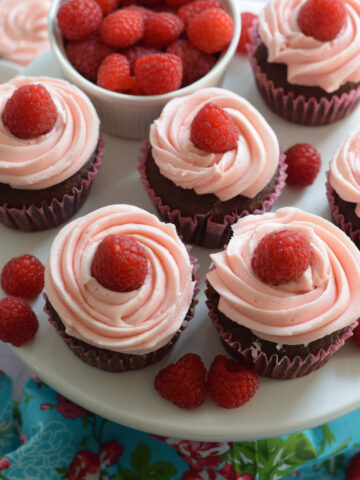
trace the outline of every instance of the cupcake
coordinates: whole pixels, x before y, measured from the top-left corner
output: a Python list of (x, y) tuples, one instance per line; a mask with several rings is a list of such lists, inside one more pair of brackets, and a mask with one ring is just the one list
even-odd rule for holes
[(351, 336), (360, 315), (358, 296), (360, 285), (360, 253), (354, 244), (340, 229), (321, 217), (290, 207), (260, 216), (251, 215), (241, 219), (233, 226), (234, 234), (225, 251), (211, 255), (213, 265), (207, 276), (208, 287), (206, 293), (210, 316), (227, 350), (236, 358), (255, 368), (260, 375), (280, 379), (291, 379), (306, 375), (322, 366), (344, 343), (347, 338)]
[(145, 146), (141, 156), (139, 169), (144, 186), (162, 218), (175, 224), (184, 241), (211, 248), (219, 248), (228, 242), (231, 235), (231, 226), (240, 217), (251, 213), (258, 214), (269, 210), (279, 196), (285, 183), (285, 166), (276, 135), (262, 116), (248, 101), (232, 92), (218, 88), (206, 88), (184, 97), (176, 98), (167, 103), (158, 119), (150, 127), (150, 144)]
[(81, 206), (86, 198), (93, 180), (101, 164), (103, 155), (103, 142), (99, 132), (99, 121), (96, 111), (87, 96), (76, 87), (63, 80), (44, 77), (20, 77), (0, 85), (0, 221), (8, 227), (30, 231), (47, 229), (60, 224), (70, 218)]
[[(282, 117), (292, 122), (307, 125), (326, 125), (344, 117), (353, 111), (360, 101), (360, 3), (356, 0), (334, 0), (318, 3), (313, 0), (270, 0), (260, 14), (258, 22), (251, 31), (252, 42), (249, 46), (249, 56), (259, 91), (269, 108)], [(324, 2), (328, 5), (324, 11)]]
[(193, 316), (198, 280), (194, 273), (194, 259), (190, 258), (187, 250), (179, 238), (173, 225), (160, 222), (157, 217), (137, 207), (128, 205), (109, 205), (71, 222), (60, 231), (53, 242), (45, 270), (46, 309), (54, 326), (71, 350), (85, 362), (100, 369), (117, 372), (142, 368), (161, 359), (174, 344)]

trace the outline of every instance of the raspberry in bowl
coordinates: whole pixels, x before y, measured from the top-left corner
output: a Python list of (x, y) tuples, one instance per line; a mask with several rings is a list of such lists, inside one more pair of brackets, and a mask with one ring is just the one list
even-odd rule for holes
[[(54, 54), (65, 76), (87, 93), (95, 105), (102, 122), (102, 127), (106, 132), (128, 138), (141, 139), (147, 136), (150, 124), (160, 113), (164, 105), (171, 99), (205, 87), (220, 85), (228, 65), (235, 52), (240, 33), (240, 21), (235, 0), (223, 0), (221, 4), (216, 0), (199, 0), (171, 7), (167, 4), (155, 12), (139, 5), (132, 5), (113, 11), (104, 17), (95, 32), (85, 40), (70, 41), (65, 39), (58, 26), (57, 16), (62, 6), (68, 3), (61, 0), (54, 0), (49, 15), (50, 44)], [(206, 41), (206, 45), (214, 42), (209, 52), (201, 50), (197, 47), (203, 48), (207, 22), (213, 22), (221, 35)], [(126, 58), (116, 57), (101, 70), (101, 84), (106, 86), (115, 85), (116, 91), (111, 91), (96, 84), (100, 63), (113, 53)], [(184, 33), (189, 28), (191, 22), (195, 22), (190, 35), (196, 47)], [(114, 72), (121, 77), (120, 87), (114, 81)], [(131, 18), (125, 26), (124, 17)], [(121, 34), (126, 29), (127, 35)]]

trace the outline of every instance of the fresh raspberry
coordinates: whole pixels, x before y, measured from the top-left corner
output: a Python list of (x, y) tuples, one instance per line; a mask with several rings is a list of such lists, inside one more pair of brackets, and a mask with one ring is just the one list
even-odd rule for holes
[(217, 355), (211, 365), (208, 375), (208, 383), (210, 395), (218, 405), (224, 408), (237, 408), (250, 400), (254, 395), (258, 387), (258, 378), (256, 370), (249, 370), (239, 363), (222, 355)]
[(94, 0), (69, 0), (60, 7), (57, 14), (57, 20), (59, 29), (68, 40), (82, 40), (87, 38), (98, 30), (102, 21), (102, 11), (98, 3)]
[(199, 13), (190, 23), (187, 29), (188, 38), (192, 44), (196, 46), (198, 49), (207, 53), (215, 53), (220, 51), (229, 44), (232, 38), (234, 29), (232, 20), (228, 14), (224, 10), (217, 8), (211, 8)]
[(66, 49), (67, 55), (70, 62), (79, 73), (92, 82), (96, 82), (98, 69), (103, 60), (110, 54), (114, 52), (114, 49), (103, 43), (99, 34), (96, 34), (88, 39), (76, 42), (68, 42)]
[(0, 340), (11, 344), (17, 347), (20, 346), (32, 338), (36, 333), (39, 326), (37, 318), (30, 306), (22, 299), (17, 297), (6, 297), (0, 301)]
[(163, 5), (163, 0), (139, 0), (138, 3), (142, 6), (144, 6), (148, 8), (153, 9), (164, 6)]
[(264, 236), (259, 242), (254, 250), (251, 261), (252, 268), (257, 276), (265, 283), (276, 285), (287, 283), (300, 277), (309, 266), (312, 259), (313, 250), (308, 240), (302, 235), (294, 231), (285, 230), (272, 232)]
[(234, 149), (236, 146), (239, 135), (239, 131), (235, 125), (227, 112), (220, 107), (212, 103), (208, 103), (203, 106), (194, 118), (191, 124), (190, 131), (190, 138), (194, 145), (200, 149), (208, 152), (217, 153), (222, 153)]
[(177, 14), (183, 21), (186, 29), (190, 23), (195, 17), (197, 15), (207, 9), (212, 8), (221, 8), (221, 4), (216, 0), (195, 0), (183, 6), (178, 9)]
[(120, 234), (112, 234), (106, 236), (98, 246), (92, 260), (91, 271), (92, 276), (104, 287), (117, 292), (127, 292), (136, 290), (143, 285), (148, 269), (148, 258), (145, 250), (136, 240), (129, 236)]
[(54, 126), (57, 118), (57, 112), (56, 107), (49, 93), (45, 87), (40, 84), (31, 84), (22, 86), (15, 90), (11, 97), (6, 102), (2, 115), (2, 122), (11, 132), (15, 136), (22, 139), (32, 139), (50, 132)]
[(134, 45), (142, 38), (144, 30), (144, 22), (143, 15), (137, 11), (125, 9), (121, 9), (110, 14), (104, 19), (100, 29), (102, 40), (108, 45), (115, 48), (125, 48)]
[(319, 152), (314, 147), (309, 144), (304, 143), (302, 144), (297, 144), (291, 147), (285, 152), (287, 167), (287, 182), (289, 185), (302, 187), (310, 185), (313, 183), (319, 172), (321, 167), (321, 157)]
[(99, 5), (101, 9), (104, 16), (108, 15), (110, 13), (115, 10), (118, 6), (119, 0), (95, 0)]
[(360, 321), (357, 326), (353, 331), (353, 337), (352, 337), (356, 345), (360, 348)]
[(44, 284), (44, 265), (33, 255), (26, 254), (19, 257), (14, 258), (7, 262), (3, 268), (1, 274), (1, 286), (7, 295), (28, 298), (34, 297), (43, 291)]
[(298, 24), (301, 30), (306, 35), (323, 42), (334, 40), (345, 24), (346, 21), (347, 11), (343, 0), (307, 0), (302, 6), (298, 15)]
[(123, 55), (116, 53), (114, 53), (105, 58), (105, 59), (99, 67), (97, 79), (97, 83), (100, 87), (117, 92), (124, 92), (129, 90), (133, 87), (135, 80), (130, 75), (130, 64), (128, 59)]
[(167, 5), (171, 7), (180, 7), (184, 5), (189, 3), (192, 0), (165, 0)]
[(193, 83), (197, 80), (205, 75), (211, 70), (217, 60), (214, 55), (202, 52), (195, 47), (188, 41), (184, 39), (178, 39), (167, 48), (166, 52), (177, 55), (182, 59), (183, 70), (182, 87)]
[(134, 75), (136, 62), (141, 58), (145, 56), (159, 53), (163, 53), (160, 50), (143, 46), (138, 44), (128, 48), (128, 49), (122, 51), (122, 54), (126, 56), (130, 63), (130, 70), (132, 75)]
[(156, 48), (165, 48), (178, 38), (184, 29), (184, 24), (180, 17), (171, 13), (163, 12), (155, 13), (146, 19), (144, 26), (144, 34), (142, 40), (145, 46)]
[(131, 4), (123, 8), (123, 10), (137, 11), (139, 13), (143, 16), (144, 21), (145, 23), (146, 19), (153, 15), (153, 11), (145, 7), (139, 5), (133, 4)]
[(148, 55), (141, 58), (136, 62), (135, 69), (135, 75), (138, 88), (147, 95), (154, 95), (161, 94), (176, 90), (181, 87), (182, 75), (182, 63), (180, 58), (175, 55), (164, 53)]
[(360, 452), (357, 453), (357, 454), (353, 456), (349, 464), (347, 471), (347, 480), (360, 480)]
[(181, 408), (190, 409), (195, 408), (203, 402), (207, 394), (206, 369), (201, 359), (197, 354), (190, 353), (181, 357), (175, 364), (171, 364), (159, 372), (155, 379), (155, 387), (161, 395), (161, 396), (175, 404)]
[(249, 34), (249, 31), (252, 26), (254, 21), (257, 17), (258, 16), (250, 12), (242, 12), (241, 15), (241, 33), (238, 45), (237, 46), (237, 52), (241, 53), (242, 54), (247, 54), (247, 49), (246, 45), (251, 42)]

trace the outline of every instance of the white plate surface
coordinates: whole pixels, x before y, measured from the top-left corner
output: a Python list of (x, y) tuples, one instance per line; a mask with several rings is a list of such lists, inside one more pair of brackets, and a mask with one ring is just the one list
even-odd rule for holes
[[(71, 353), (49, 323), (43, 311), (43, 299), (39, 297), (33, 306), (38, 315), (41, 326), (34, 340), (22, 347), (13, 350), (35, 373), (60, 392), (81, 405), (109, 419), (131, 427), (154, 433), (188, 439), (214, 441), (250, 440), (283, 434), (318, 425), (360, 408), (360, 352), (350, 341), (321, 369), (304, 378), (288, 381), (277, 381), (261, 378), (259, 390), (251, 401), (239, 409), (229, 410), (219, 408), (208, 398), (203, 405), (193, 411), (182, 410), (161, 398), (152, 386), (157, 371), (187, 352), (198, 352), (208, 367), (216, 354), (224, 352), (216, 333), (209, 321), (203, 295), (201, 292), (194, 320), (170, 354), (162, 361), (141, 371), (116, 374), (106, 373), (86, 365)], [(265, 107), (256, 90), (248, 63), (244, 58), (236, 57), (230, 67), (223, 86), (245, 97), (261, 110), (276, 132), (283, 150), (296, 142), (310, 142), (320, 150), (323, 160), (322, 170), (312, 186), (302, 190), (286, 188), (277, 206), (293, 205), (329, 219), (324, 183), (330, 157), (344, 137), (360, 123), (360, 108), (349, 118), (330, 126), (314, 128), (292, 125), (275, 116)], [(141, 142), (128, 141), (105, 135), (106, 151), (104, 163), (95, 181), (88, 199), (78, 215), (84, 215), (92, 210), (111, 203), (131, 203), (156, 213), (143, 188), (136, 167)], [(0, 225), (0, 268), (10, 258), (27, 252), (35, 254), (45, 263), (53, 239), (59, 229), (34, 233), (11, 231)], [(24, 71), (30, 75), (62, 76), (49, 51)], [(200, 260), (200, 273), (203, 279), (209, 264), (209, 251), (195, 246), (191, 252)], [(256, 9), (259, 4), (240, 2), (244, 9)]]

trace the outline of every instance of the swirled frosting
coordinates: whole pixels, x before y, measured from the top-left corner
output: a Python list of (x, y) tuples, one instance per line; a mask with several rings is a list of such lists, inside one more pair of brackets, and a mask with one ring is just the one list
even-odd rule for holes
[[(340, 229), (321, 217), (291, 207), (280, 209), (276, 212), (258, 216), (252, 215), (239, 220), (233, 227), (234, 233), (225, 251), (211, 255), (215, 268), (208, 273), (207, 277), (210, 283), (220, 295), (219, 310), (233, 321), (250, 329), (260, 338), (280, 344), (305, 344), (350, 325), (360, 317), (360, 304), (358, 300), (360, 284), (360, 252), (353, 243)], [(251, 266), (252, 253), (261, 238), (268, 233), (284, 229), (299, 232), (308, 239), (313, 249), (313, 258), (310, 265), (299, 279), (276, 287), (262, 282), (254, 273)]]
[[(223, 202), (240, 194), (249, 198), (253, 198), (267, 185), (274, 174), (278, 166), (280, 152), (277, 139), (273, 131), (261, 114), (246, 100), (232, 92), (218, 88), (206, 88), (195, 92), (185, 97), (176, 98), (167, 103), (158, 119), (150, 127), (150, 139), (153, 157), (162, 174), (178, 186), (187, 189), (193, 189), (198, 194), (213, 194)], [(190, 141), (190, 127), (193, 119), (201, 108), (209, 102), (223, 108), (230, 116), (240, 133), (236, 148), (221, 154), (209, 153), (199, 149)]]
[(51, 4), (51, 0), (1, 0), (0, 5), (0, 57), (25, 66), (37, 57), (41, 53), (47, 50), (49, 46), (47, 27), (47, 18), (49, 9)]
[(26, 140), (15, 137), (4, 125), (0, 119), (0, 182), (8, 184), (13, 188), (20, 189), (42, 189), (57, 184), (70, 177), (75, 173), (89, 160), (97, 145), (99, 134), (99, 119), (94, 107), (86, 95), (78, 88), (63, 80), (44, 77), (25, 77), (19, 76), (6, 83), (0, 85), (0, 117), (6, 102), (16, 89), (27, 84), (42, 84), (49, 92), (55, 104), (57, 111), (57, 120), (52, 130), (48, 133), (35, 138)]
[(346, 82), (360, 82), (360, 4), (358, 0), (344, 0), (348, 14), (343, 28), (334, 40), (326, 42), (322, 42), (301, 32), (297, 20), (299, 10), (306, 0), (270, 0), (259, 16), (259, 34), (268, 49), (268, 62), (287, 64), (287, 79), (289, 83), (307, 86), (317, 86), (328, 92), (333, 92)]
[(359, 168), (360, 156), (360, 128), (351, 133), (339, 147), (333, 156), (330, 163), (330, 176), (329, 180), (331, 185), (339, 196), (344, 200), (356, 204), (355, 213), (360, 218), (360, 172)]
[[(97, 210), (68, 224), (58, 234), (53, 243), (45, 271), (45, 286), (49, 300), (64, 324), (68, 334), (98, 347), (129, 354), (146, 354), (166, 345), (182, 324), (190, 305), (194, 289), (194, 283), (192, 279), (192, 266), (186, 248), (179, 238), (173, 225), (160, 222), (155, 216), (137, 207), (128, 205), (112, 205)], [(144, 285), (137, 290), (126, 293), (115, 292), (105, 288), (91, 275), (91, 265), (93, 256), (97, 246), (106, 235), (117, 233), (131, 235), (144, 247), (149, 258), (148, 273)]]

